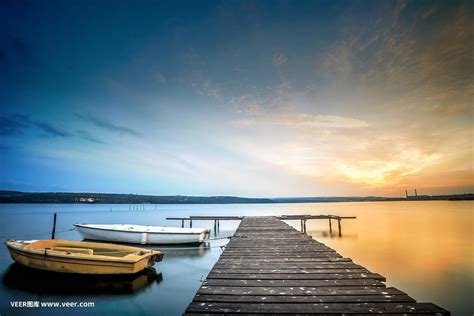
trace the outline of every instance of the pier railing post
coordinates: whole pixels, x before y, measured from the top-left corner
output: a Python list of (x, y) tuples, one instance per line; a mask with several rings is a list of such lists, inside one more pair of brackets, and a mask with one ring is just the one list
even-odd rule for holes
[(55, 239), (56, 221), (57, 223), (57, 214), (55, 211), (53, 221), (52, 235), (51, 239)]

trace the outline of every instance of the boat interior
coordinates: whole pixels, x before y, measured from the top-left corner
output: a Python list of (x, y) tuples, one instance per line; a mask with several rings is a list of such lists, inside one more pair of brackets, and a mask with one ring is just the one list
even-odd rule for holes
[(74, 253), (78, 254), (95, 255), (107, 256), (116, 257), (125, 257), (125, 256), (137, 253), (137, 249), (133, 248), (129, 249), (124, 249), (125, 247), (117, 245), (104, 244), (102, 245), (99, 243), (79, 242), (75, 242), (56, 240), (43, 240), (35, 242), (26, 245), (24, 249), (36, 249), (40, 250), (44, 249), (49, 250), (67, 253), (69, 254)]

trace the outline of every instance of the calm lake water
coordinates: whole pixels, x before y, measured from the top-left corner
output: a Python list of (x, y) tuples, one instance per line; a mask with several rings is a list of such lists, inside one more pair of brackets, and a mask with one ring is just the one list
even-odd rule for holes
[[(387, 276), (387, 286), (395, 286), (421, 302), (433, 302), (451, 311), (453, 315), (472, 315), (474, 311), (473, 297), (474, 291), (474, 258), (473, 247), (474, 201), (409, 201), (399, 202), (275, 204), (213, 205), (144, 205), (144, 210), (129, 210), (130, 205), (79, 204), (59, 205), (5, 204), (0, 206), (0, 239), (49, 239), (54, 210), (58, 212), (58, 238), (73, 240), (82, 240), (76, 231), (67, 231), (75, 223), (129, 223), (151, 225), (179, 226), (180, 222), (166, 221), (165, 217), (197, 215), (253, 215), (312, 214), (332, 214), (344, 216), (357, 216), (356, 220), (343, 220), (342, 225), (343, 237), (337, 236), (337, 225), (333, 225), (333, 236), (329, 235), (328, 221), (308, 221), (307, 233), (372, 271)], [(155, 266), (157, 273), (142, 274), (133, 278), (67, 278), (28, 272), (14, 264), (4, 244), (0, 245), (0, 272), (2, 276), (0, 287), (0, 315), (36, 315), (40, 314), (77, 315), (181, 315), (192, 299), (200, 284), (217, 260), (226, 241), (221, 239), (196, 247), (153, 247), (165, 253), (164, 260)], [(11, 308), (10, 301), (29, 301), (49, 302), (94, 302), (94, 308)], [(218, 236), (231, 236), (239, 223), (222, 221)], [(195, 222), (192, 226), (212, 228), (214, 222)], [(291, 225), (299, 229), (299, 221), (289, 221)]]

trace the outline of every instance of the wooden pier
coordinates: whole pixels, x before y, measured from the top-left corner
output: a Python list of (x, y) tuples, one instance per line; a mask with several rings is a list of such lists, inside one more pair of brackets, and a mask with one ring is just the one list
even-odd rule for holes
[[(281, 215), (275, 218), (289, 221), (287, 220), (300, 220), (301, 224), (301, 232), (306, 233), (306, 222), (309, 220), (328, 220), (330, 233), (332, 236), (332, 220), (338, 221), (338, 234), (341, 238), (342, 234), (341, 221), (344, 219), (356, 219), (356, 216), (348, 216), (326, 215)], [(167, 217), (166, 220), (177, 220), (181, 221), (181, 227), (185, 227), (185, 221), (189, 221), (189, 226), (191, 229), (194, 221), (214, 221), (214, 231), (217, 231), (219, 228), (221, 220), (241, 220), (245, 217), (241, 216), (191, 216), (187, 217)]]
[(418, 303), (412, 298), (398, 289), (384, 286), (384, 277), (352, 262), (350, 258), (344, 258), (332, 249), (302, 233), (275, 217), (244, 217), (235, 233), (186, 310), (185, 315), (220, 314), (321, 314), (327, 315), (356, 314), (414, 314), (449, 315), (449, 312), (431, 303)]

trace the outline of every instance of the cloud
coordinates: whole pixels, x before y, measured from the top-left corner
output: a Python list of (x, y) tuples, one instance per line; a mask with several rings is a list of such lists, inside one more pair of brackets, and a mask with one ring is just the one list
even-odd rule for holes
[(165, 76), (160, 71), (156, 71), (158, 72), (155, 72), (153, 76), (156, 81), (161, 84), (163, 84), (167, 82), (167, 80)]
[(42, 131), (47, 133), (47, 135), (55, 137), (69, 137), (73, 136), (73, 134), (54, 124), (43, 122), (36, 122), (35, 125), (36, 126), (42, 130)]
[(125, 126), (117, 125), (107, 120), (95, 117), (91, 115), (85, 115), (76, 113), (75, 115), (83, 120), (91, 123), (100, 128), (110, 131), (114, 132), (118, 132), (120, 134), (125, 134), (136, 137), (142, 137), (141, 133), (131, 128)]
[(30, 126), (29, 116), (18, 114), (7, 116), (0, 116), (0, 136), (6, 136), (21, 135), (23, 132), (23, 130)]
[(421, 17), (423, 18), (421, 19), (425, 19), (431, 16), (437, 12), (439, 8), (438, 7), (437, 5), (432, 5), (434, 6), (429, 7), (426, 11), (422, 13)]
[(279, 68), (283, 66), (287, 63), (288, 59), (285, 54), (278, 52), (273, 55), (272, 61), (273, 65), (274, 65)]
[(352, 74), (353, 70), (352, 60), (353, 54), (353, 47), (356, 40), (353, 36), (347, 40), (343, 40), (336, 43), (331, 46), (323, 57), (320, 65), (323, 72), (328, 77), (340, 80), (341, 79), (346, 79)]
[(358, 119), (345, 117), (336, 115), (317, 115), (302, 113), (292, 113), (288, 114), (272, 115), (267, 115), (249, 118), (238, 120), (238, 124), (243, 125), (278, 125), (297, 128), (298, 127), (315, 127), (338, 128), (363, 128), (369, 126), (367, 122)]
[(201, 95), (204, 95), (217, 98), (220, 97), (220, 90), (211, 80), (207, 79), (201, 82), (195, 81), (194, 80), (191, 84), (191, 85), (196, 92)]
[(105, 144), (105, 142), (98, 138), (92, 135), (88, 132), (84, 130), (78, 130), (76, 133), (78, 137), (79, 137), (85, 140), (98, 144)]
[(247, 116), (259, 116), (263, 114), (264, 110), (261, 104), (254, 99), (251, 95), (242, 95), (240, 96), (231, 98), (230, 103), (234, 109), (237, 114), (241, 114)]

